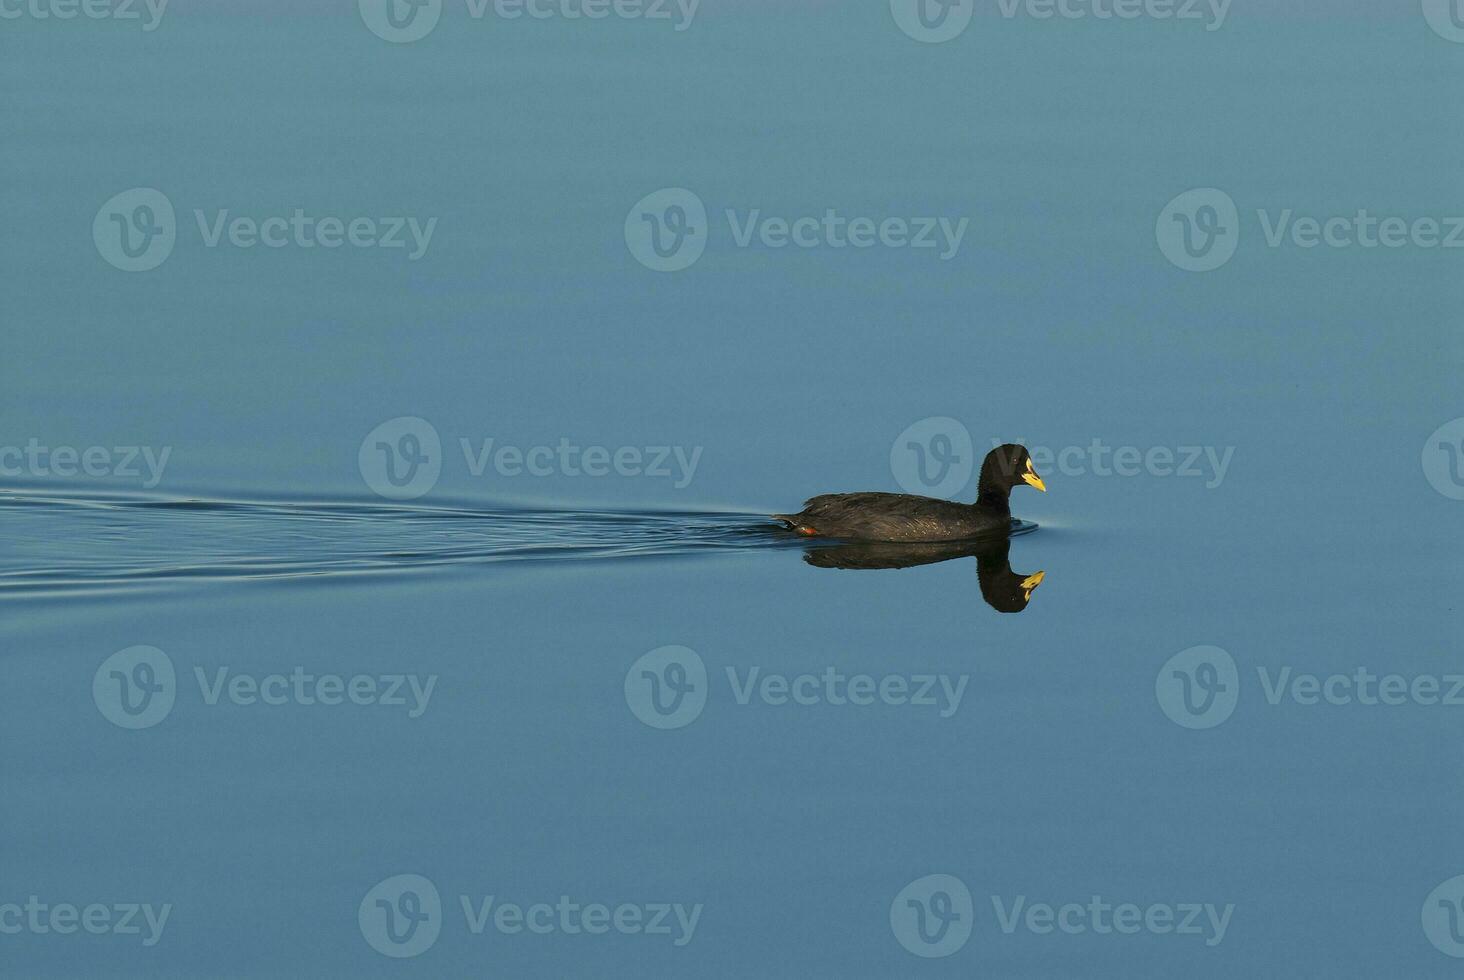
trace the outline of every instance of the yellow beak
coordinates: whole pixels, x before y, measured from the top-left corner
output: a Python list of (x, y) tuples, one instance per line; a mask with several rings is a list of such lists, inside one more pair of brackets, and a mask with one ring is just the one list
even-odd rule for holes
[(1026, 469), (1022, 476), (1023, 481), (1042, 492), (1046, 491), (1045, 483), (1035, 471), (1029, 458)]
[(1020, 586), (1024, 591), (1024, 600), (1030, 600), (1032, 592), (1041, 584), (1045, 577), (1045, 572), (1041, 571), (1029, 576), (1022, 581)]

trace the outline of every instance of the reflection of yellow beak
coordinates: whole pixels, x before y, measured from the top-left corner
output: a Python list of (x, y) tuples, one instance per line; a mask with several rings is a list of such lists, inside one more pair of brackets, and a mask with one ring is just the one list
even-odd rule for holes
[(1026, 469), (1022, 476), (1023, 481), (1042, 492), (1046, 491), (1045, 482), (1037, 475), (1030, 459), (1028, 459)]
[(1041, 583), (1045, 577), (1045, 572), (1039, 571), (1024, 579), (1021, 583), (1020, 587), (1024, 590), (1024, 601), (1029, 601), (1033, 592)]

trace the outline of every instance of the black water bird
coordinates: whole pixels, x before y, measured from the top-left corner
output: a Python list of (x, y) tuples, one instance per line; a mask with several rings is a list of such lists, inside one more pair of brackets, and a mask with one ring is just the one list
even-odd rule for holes
[(815, 567), (860, 570), (907, 568), (969, 556), (976, 556), (978, 581), (983, 598), (992, 608), (1004, 613), (1016, 613), (1024, 610), (1046, 575), (1041, 571), (1029, 574), (1013, 572), (1009, 560), (1010, 538), (1003, 536), (962, 541), (902, 543), (894, 542), (849, 542), (813, 546), (804, 554), (804, 560)]
[(1007, 443), (992, 450), (985, 458), (980, 472), (976, 503), (968, 504), (915, 495), (874, 492), (820, 495), (807, 500), (801, 513), (771, 516), (804, 536), (892, 542), (937, 542), (962, 540), (1011, 531), (1010, 490), (1024, 483), (1045, 492), (1045, 484), (1035, 471), (1026, 447)]

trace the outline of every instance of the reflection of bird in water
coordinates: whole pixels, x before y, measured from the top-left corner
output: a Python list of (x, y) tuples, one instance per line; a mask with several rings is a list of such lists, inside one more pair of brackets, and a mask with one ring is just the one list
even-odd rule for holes
[(797, 533), (811, 537), (900, 542), (932, 542), (961, 540), (1008, 531), (1011, 520), (1009, 498), (1011, 490), (1024, 484), (1045, 492), (1045, 483), (1035, 470), (1027, 450), (1018, 444), (1005, 444), (987, 454), (980, 471), (976, 503), (967, 504), (916, 495), (870, 492), (819, 495), (808, 500), (800, 513), (771, 515)]
[(817, 567), (860, 570), (902, 568), (934, 563), (972, 555), (977, 558), (977, 574), (983, 599), (998, 612), (1022, 612), (1046, 575), (1042, 570), (1029, 575), (1013, 572), (1009, 562), (1010, 538), (1002, 537), (945, 542), (901, 543), (891, 542), (853, 542), (813, 547), (804, 556), (806, 562)]

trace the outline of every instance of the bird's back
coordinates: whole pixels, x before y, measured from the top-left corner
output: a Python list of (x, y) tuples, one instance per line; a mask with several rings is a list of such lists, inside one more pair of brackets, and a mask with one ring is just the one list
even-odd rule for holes
[(817, 495), (806, 501), (803, 511), (796, 515), (774, 515), (806, 534), (830, 537), (892, 541), (936, 541), (961, 539), (1008, 528), (1010, 518), (985, 512), (979, 507), (928, 497), (880, 492)]

